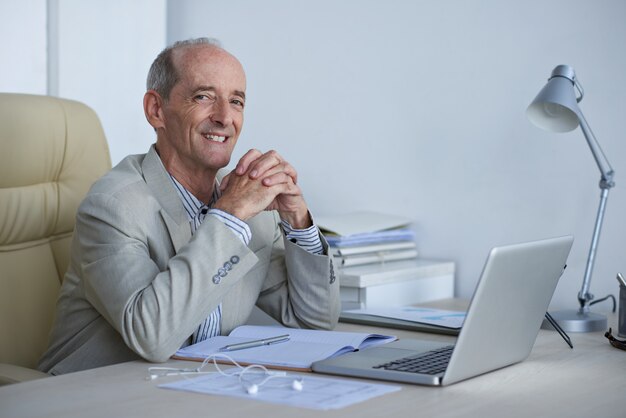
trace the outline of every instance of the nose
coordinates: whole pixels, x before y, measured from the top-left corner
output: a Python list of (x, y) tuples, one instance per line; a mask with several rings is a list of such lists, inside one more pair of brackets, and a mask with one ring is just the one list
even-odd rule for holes
[(229, 105), (228, 101), (223, 99), (218, 99), (213, 104), (209, 118), (214, 124), (219, 125), (223, 127), (228, 126), (233, 122), (232, 114), (232, 110)]

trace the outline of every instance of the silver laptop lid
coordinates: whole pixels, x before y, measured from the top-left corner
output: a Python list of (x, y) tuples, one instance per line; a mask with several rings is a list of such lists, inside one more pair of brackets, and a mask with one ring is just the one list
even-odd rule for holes
[(540, 326), (566, 262), (573, 240), (571, 236), (562, 237), (493, 248), (488, 257), (468, 311), (465, 321), (443, 379), (442, 383), (446, 385), (521, 361), (528, 357), (536, 339)]

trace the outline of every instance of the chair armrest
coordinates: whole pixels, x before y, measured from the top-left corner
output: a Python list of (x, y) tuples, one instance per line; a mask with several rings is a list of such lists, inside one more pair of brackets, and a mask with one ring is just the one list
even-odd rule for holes
[(0, 386), (3, 385), (16, 383), (48, 377), (51, 377), (51, 375), (45, 373), (37, 370), (31, 369), (25, 367), (4, 363), (0, 363)]

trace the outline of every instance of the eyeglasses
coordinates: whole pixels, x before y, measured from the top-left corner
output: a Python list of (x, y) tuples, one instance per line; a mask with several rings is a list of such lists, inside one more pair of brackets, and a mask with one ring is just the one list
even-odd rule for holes
[(619, 349), (626, 350), (626, 341), (624, 340), (620, 340), (613, 337), (611, 328), (609, 328), (609, 329), (604, 335), (609, 341), (612, 346)]

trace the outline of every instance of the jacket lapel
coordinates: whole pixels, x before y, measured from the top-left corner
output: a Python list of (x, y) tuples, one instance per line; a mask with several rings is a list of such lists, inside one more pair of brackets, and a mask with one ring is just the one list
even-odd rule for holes
[(186, 213), (170, 179), (153, 145), (142, 162), (142, 170), (144, 178), (153, 195), (158, 201), (162, 209), (159, 212), (168, 230), (172, 244), (176, 252), (191, 239), (191, 231), (189, 222)]

